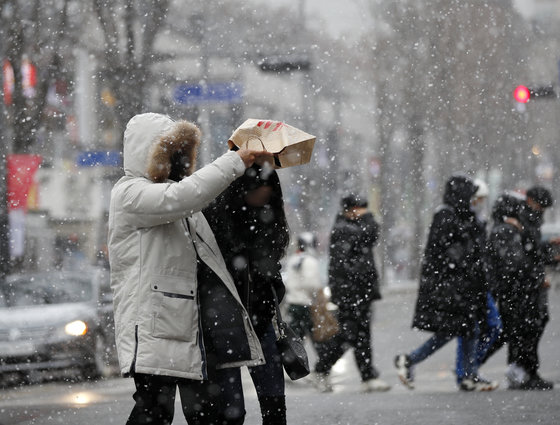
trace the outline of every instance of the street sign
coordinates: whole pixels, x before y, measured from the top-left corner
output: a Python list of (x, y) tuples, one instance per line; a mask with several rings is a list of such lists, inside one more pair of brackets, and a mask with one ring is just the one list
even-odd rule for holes
[(225, 103), (227, 104), (240, 103), (242, 100), (243, 85), (238, 82), (226, 82), (224, 83), (210, 83), (205, 85), (199, 84), (182, 84), (175, 88), (173, 95), (174, 101), (180, 104), (187, 105), (197, 105), (211, 103)]
[(78, 154), (76, 160), (76, 165), (79, 167), (106, 166), (114, 166), (116, 167), (121, 165), (121, 156), (119, 151), (83, 151)]

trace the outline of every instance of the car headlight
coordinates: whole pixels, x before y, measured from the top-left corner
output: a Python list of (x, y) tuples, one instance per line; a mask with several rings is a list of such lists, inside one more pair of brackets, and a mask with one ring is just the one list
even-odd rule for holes
[(65, 333), (72, 336), (81, 336), (86, 334), (88, 330), (88, 327), (86, 323), (80, 320), (76, 320), (65, 325)]

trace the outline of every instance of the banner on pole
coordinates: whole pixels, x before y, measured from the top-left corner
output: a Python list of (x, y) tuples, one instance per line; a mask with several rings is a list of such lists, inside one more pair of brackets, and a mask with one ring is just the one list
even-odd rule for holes
[[(41, 155), (21, 154), (8, 155), (7, 162), (7, 167), (8, 173), (7, 180), (8, 210), (22, 209), (27, 212), (28, 206), (28, 198), (30, 190), (34, 183), (34, 177), (37, 170), (42, 161)], [(33, 197), (35, 203), (39, 202), (35, 193)]]

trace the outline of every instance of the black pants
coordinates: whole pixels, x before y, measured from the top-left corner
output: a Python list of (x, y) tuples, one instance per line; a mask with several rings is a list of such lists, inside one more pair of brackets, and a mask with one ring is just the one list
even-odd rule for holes
[(220, 406), (219, 387), (209, 381), (201, 381), (146, 374), (135, 374), (134, 379), (136, 390), (133, 396), (136, 403), (127, 421), (127, 425), (138, 425), (142, 424), (163, 425), (171, 424), (173, 420), (176, 389), (179, 389), (183, 413), (189, 425), (215, 425), (220, 424), (219, 414), (223, 410)]
[(306, 335), (310, 334), (313, 326), (313, 323), (311, 317), (311, 313), (309, 307), (302, 305), (290, 304), (288, 307), (288, 313), (290, 317), (290, 321), (289, 324), (292, 329), (299, 337), (303, 339)]
[(516, 300), (511, 300), (505, 299), (500, 302), (500, 314), (502, 319), (503, 329), (502, 333), (487, 353), (481, 363), (483, 363), (504, 345), (508, 344), (507, 364), (515, 363), (523, 368), (529, 375), (533, 375), (537, 373), (539, 366), (538, 346), (546, 325), (547, 318), (540, 315), (536, 312), (538, 306), (531, 306), (530, 308)]
[(364, 303), (357, 306), (339, 306), (338, 317), (340, 328), (339, 334), (327, 342), (321, 345), (321, 349), (318, 352), (319, 359), (315, 367), (315, 371), (319, 373), (329, 373), (331, 368), (343, 355), (349, 347), (353, 347), (355, 359), (361, 376), (362, 382), (379, 377), (379, 373), (373, 365), (373, 355), (371, 345), (371, 303)]
[(512, 336), (510, 340), (510, 350), (515, 361), (518, 365), (522, 366), (529, 375), (533, 376), (537, 374), (540, 364), (538, 352), (538, 347), (541, 339), (544, 333), (546, 322), (537, 319), (535, 322), (520, 328), (517, 333)]

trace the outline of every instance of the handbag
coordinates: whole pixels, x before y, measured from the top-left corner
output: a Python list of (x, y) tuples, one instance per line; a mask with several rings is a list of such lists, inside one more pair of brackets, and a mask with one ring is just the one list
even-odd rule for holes
[(281, 358), (282, 363), (285, 371), (291, 380), (296, 380), (307, 376), (310, 372), (308, 357), (302, 339), (296, 335), (292, 328), (282, 319), (275, 290), (272, 288), (274, 295), (276, 311), (277, 326), (279, 335), (276, 342)]
[(312, 334), (313, 341), (318, 342), (323, 342), (327, 341), (339, 333), (339, 326), (338, 321), (333, 312), (328, 309), (328, 300), (323, 291), (319, 291), (316, 296), (311, 307), (311, 316), (313, 325)]

